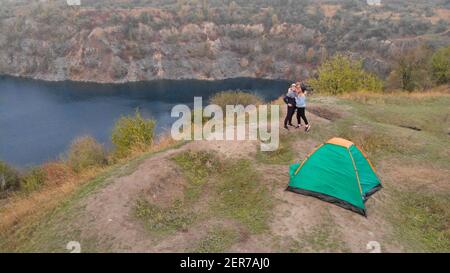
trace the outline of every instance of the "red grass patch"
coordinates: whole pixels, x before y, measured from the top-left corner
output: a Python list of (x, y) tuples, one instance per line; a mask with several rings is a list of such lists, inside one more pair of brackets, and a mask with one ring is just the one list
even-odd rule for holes
[(42, 168), (46, 176), (46, 184), (51, 185), (60, 185), (66, 182), (75, 176), (68, 166), (63, 163), (57, 162), (51, 162), (43, 165)]

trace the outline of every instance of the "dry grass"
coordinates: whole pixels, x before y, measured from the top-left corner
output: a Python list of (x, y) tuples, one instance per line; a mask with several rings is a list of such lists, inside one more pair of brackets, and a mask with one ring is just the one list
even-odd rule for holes
[(75, 178), (75, 174), (71, 168), (62, 162), (47, 162), (49, 163), (45, 163), (42, 167), (43, 172), (44, 171), (46, 178), (46, 183), (47, 185), (52, 187), (63, 184), (70, 180)]
[(308, 112), (310, 112), (315, 115), (328, 120), (333, 121), (334, 121), (342, 117), (342, 116), (340, 113), (332, 111), (330, 109), (318, 106), (309, 106), (307, 109)]
[(250, 105), (259, 105), (264, 102), (255, 94), (249, 93), (245, 91), (236, 90), (229, 90), (227, 91), (223, 91), (216, 94), (210, 99), (210, 102), (219, 106), (225, 111), (227, 105), (241, 105), (245, 106)]
[(66, 197), (78, 187), (97, 175), (101, 169), (92, 169), (78, 176), (74, 176), (66, 180), (61, 184), (51, 183), (40, 190), (32, 193), (26, 196), (19, 194), (14, 195), (8, 199), (6, 204), (2, 208), (0, 212), (0, 232), (5, 233), (10, 229), (14, 227), (20, 223), (21, 224), (34, 220), (45, 214), (48, 210), (53, 208), (62, 200)]
[(79, 172), (85, 169), (90, 168), (94, 166), (101, 166), (107, 164), (106, 152), (102, 145), (96, 141), (93, 137), (89, 136), (84, 136), (80, 137), (77, 137), (72, 143), (69, 149), (67, 157), (67, 163), (75, 172)]
[(341, 6), (339, 5), (325, 4), (320, 6), (323, 12), (326, 17), (333, 17), (340, 8), (341, 10)]
[[(0, 233), (6, 233), (19, 225), (25, 225), (39, 219), (49, 211), (54, 208), (78, 188), (108, 169), (108, 167), (96, 167), (84, 170), (79, 173), (75, 173), (65, 164), (61, 162), (51, 162), (43, 164), (42, 169), (47, 176), (45, 184), (41, 189), (26, 195), (17, 193), (2, 201), (2, 205), (0, 208)], [(146, 153), (159, 151), (178, 143), (169, 136), (163, 134), (154, 145), (150, 146), (144, 151), (135, 151), (128, 157), (114, 163), (121, 164), (130, 161), (131, 158), (135, 158), (141, 156)]]
[(377, 103), (395, 100), (399, 100), (406, 99), (409, 101), (418, 101), (426, 99), (430, 99), (439, 98), (445, 96), (450, 96), (450, 85), (442, 85), (431, 89), (425, 92), (415, 92), (409, 93), (402, 91), (397, 90), (389, 93), (381, 93), (363, 92), (359, 92), (347, 93), (340, 96), (345, 99), (350, 99), (362, 103)]

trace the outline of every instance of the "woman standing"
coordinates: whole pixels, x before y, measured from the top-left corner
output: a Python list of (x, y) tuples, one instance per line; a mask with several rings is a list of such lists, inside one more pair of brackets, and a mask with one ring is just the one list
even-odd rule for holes
[(284, 122), (284, 128), (288, 130), (289, 130), (288, 125), (293, 127), (292, 122), (292, 118), (295, 112), (296, 108), (296, 95), (297, 97), (296, 89), (296, 85), (292, 84), (283, 100), (287, 105), (287, 113)]
[(301, 120), (302, 118), (305, 123), (305, 130), (307, 133), (310, 129), (310, 126), (306, 117), (305, 111), (306, 105), (306, 91), (304, 91), (299, 84), (296, 85), (297, 91), (297, 95), (295, 98), (295, 102), (297, 114), (296, 117), (297, 117), (298, 127), (302, 126), (301, 125)]

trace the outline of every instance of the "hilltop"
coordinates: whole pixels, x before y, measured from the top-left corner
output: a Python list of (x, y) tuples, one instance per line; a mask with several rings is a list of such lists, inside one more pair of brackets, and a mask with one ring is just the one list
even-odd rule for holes
[[(308, 112), (313, 127), (309, 133), (298, 130), (282, 131), (280, 150), (264, 154), (258, 150), (258, 143), (251, 141), (199, 141), (171, 144), (160, 151), (153, 151), (114, 165), (95, 177), (51, 198), (58, 200), (53, 207), (39, 206), (39, 202), (45, 203), (45, 194), (33, 195), (35, 210), (32, 216), (15, 219), (10, 227), (2, 230), (0, 244), (1, 251), (40, 251), (65, 252), (68, 241), (79, 241), (83, 252), (111, 251), (154, 252), (222, 252), (369, 252), (368, 241), (377, 241), (384, 252), (448, 252), (450, 248), (449, 226), (450, 212), (450, 119), (448, 86), (443, 86), (430, 92), (407, 94), (378, 94), (356, 93), (336, 97), (326, 96), (311, 96)], [(303, 160), (314, 147), (335, 135), (351, 140), (363, 148), (374, 164), (384, 187), (367, 201), (368, 218), (319, 200), (285, 191), (288, 180), (289, 164)], [(17, 200), (0, 211), (3, 225), (14, 213), (14, 209), (25, 204)]]

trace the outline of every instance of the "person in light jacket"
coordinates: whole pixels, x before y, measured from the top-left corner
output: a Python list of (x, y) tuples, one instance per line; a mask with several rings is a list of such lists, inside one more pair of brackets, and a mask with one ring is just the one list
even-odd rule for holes
[(297, 95), (295, 98), (295, 104), (297, 113), (296, 118), (297, 116), (298, 127), (302, 126), (301, 125), (301, 120), (303, 120), (305, 124), (305, 130), (307, 133), (310, 129), (310, 125), (306, 117), (306, 112), (305, 114), (306, 106), (306, 92), (302, 89), (300, 84), (296, 84), (297, 91)]

